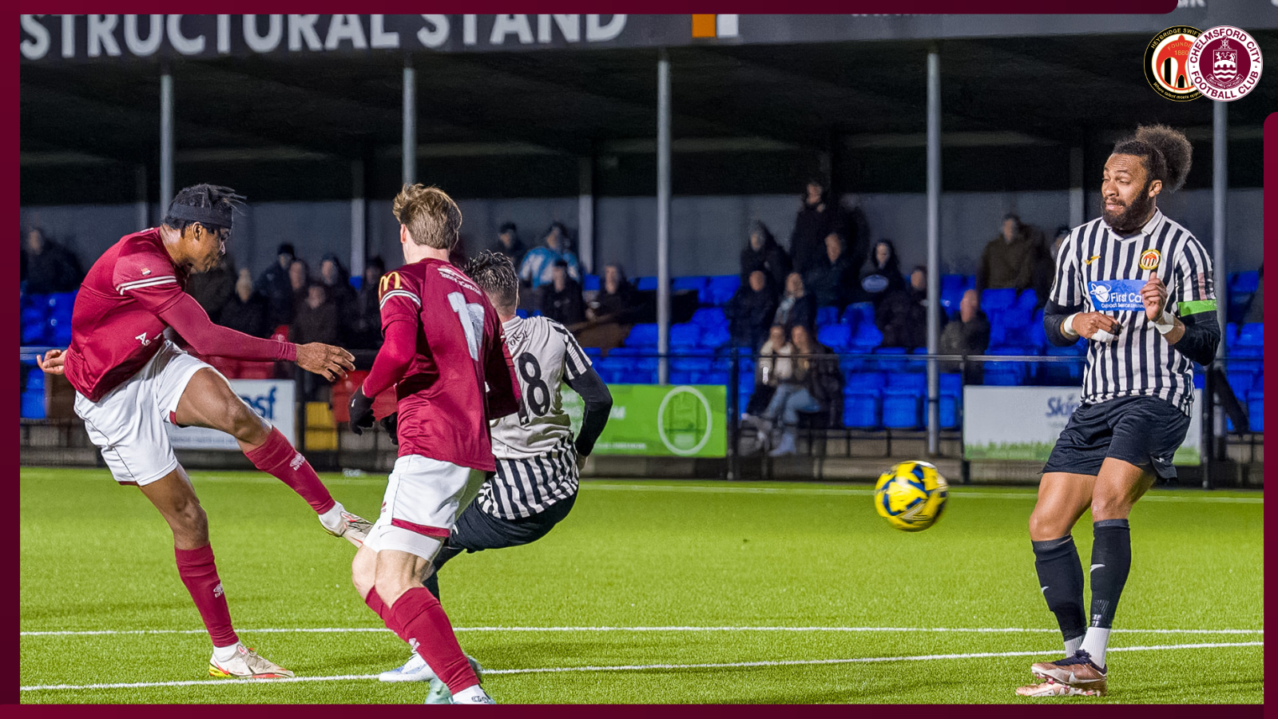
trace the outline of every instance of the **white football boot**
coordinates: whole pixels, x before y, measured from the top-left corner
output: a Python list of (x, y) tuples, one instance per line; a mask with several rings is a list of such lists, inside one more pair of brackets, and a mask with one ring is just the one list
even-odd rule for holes
[(403, 665), (397, 668), (383, 672), (378, 675), (379, 680), (385, 682), (398, 682), (431, 681), (436, 679), (436, 675), (423, 658), (414, 651), (409, 660)]
[(264, 680), (293, 678), (294, 672), (283, 668), (256, 654), (254, 650), (238, 642), (235, 655), (231, 660), (223, 662), (218, 660), (215, 653), (211, 658), (209, 665), (209, 673), (212, 677)]

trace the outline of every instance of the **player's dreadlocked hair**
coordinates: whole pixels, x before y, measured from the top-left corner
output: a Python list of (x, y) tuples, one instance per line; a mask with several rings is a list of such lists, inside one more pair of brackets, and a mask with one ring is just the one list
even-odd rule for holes
[(210, 230), (225, 229), (229, 230), (232, 226), (234, 213), (243, 205), (245, 198), (227, 187), (202, 183), (182, 189), (175, 196), (168, 207), (163, 224), (183, 232), (188, 225), (201, 224)]
[(512, 309), (517, 304), (518, 280), (511, 258), (501, 253), (486, 251), (468, 261), (464, 272), (475, 281), (498, 309)]
[(1183, 186), (1192, 164), (1192, 145), (1183, 133), (1165, 125), (1139, 126), (1135, 135), (1118, 142), (1113, 149), (1113, 154), (1124, 154), (1142, 157), (1148, 174), (1148, 181), (1161, 180), (1166, 191), (1175, 192)]

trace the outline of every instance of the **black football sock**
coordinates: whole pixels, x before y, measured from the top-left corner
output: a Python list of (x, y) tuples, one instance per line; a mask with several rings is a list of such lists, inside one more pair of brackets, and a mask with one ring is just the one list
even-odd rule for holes
[(1056, 615), (1068, 655), (1078, 648), (1086, 631), (1087, 623), (1084, 608), (1084, 581), (1081, 562), (1071, 534), (1057, 539), (1032, 542), (1035, 558), (1035, 565), (1041, 589), (1049, 609)]
[(1130, 571), (1131, 557), (1130, 528), (1127, 519), (1113, 519), (1095, 522), (1090, 578), (1092, 595), (1091, 608), (1091, 627), (1082, 646), (1092, 657), (1096, 664), (1104, 666), (1108, 638), (1119, 600)]

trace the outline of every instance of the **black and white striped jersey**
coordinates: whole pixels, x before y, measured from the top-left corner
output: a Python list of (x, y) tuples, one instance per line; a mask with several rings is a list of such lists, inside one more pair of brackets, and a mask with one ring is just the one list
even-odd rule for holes
[(1089, 405), (1128, 396), (1150, 396), (1164, 399), (1189, 415), (1193, 398), (1192, 362), (1170, 346), (1145, 315), (1139, 292), (1155, 271), (1168, 289), (1168, 310), (1181, 317), (1216, 310), (1212, 263), (1206, 249), (1187, 229), (1156, 210), (1152, 218), (1134, 235), (1119, 237), (1100, 217), (1074, 229), (1061, 247), (1050, 299), (1054, 304), (1112, 315), (1121, 325), (1117, 338), (1109, 342), (1089, 341), (1081, 400)]
[(515, 317), (502, 326), (520, 385), (522, 399), (518, 412), (491, 423), (493, 454), (497, 461), (497, 474), (482, 488), (479, 498), (481, 508), (490, 515), (511, 519), (530, 516), (575, 492), (578, 485), (576, 458), (570, 419), (562, 407), (561, 383), (577, 379), (589, 371), (591, 362), (570, 332), (561, 324), (544, 317), (521, 318)]

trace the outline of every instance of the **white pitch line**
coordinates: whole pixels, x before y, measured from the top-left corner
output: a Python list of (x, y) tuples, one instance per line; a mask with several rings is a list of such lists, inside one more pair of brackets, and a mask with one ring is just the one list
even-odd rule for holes
[[(876, 633), (1054, 633), (1059, 629), (1047, 628), (991, 628), (831, 627), (815, 626), (803, 627), (767, 626), (646, 626), (624, 627), (598, 626), (570, 627), (454, 627), (455, 632), (512, 632), (535, 633), (592, 632), (670, 632), (711, 632)], [(204, 629), (159, 629), (155, 630), (101, 630), (23, 631), (20, 636), (89, 636), (114, 635), (204, 634)], [(1197, 635), (1263, 634), (1264, 629), (1144, 629), (1118, 628), (1113, 633)], [(237, 631), (248, 634), (265, 633), (345, 633), (390, 632), (382, 627), (331, 628), (276, 628), (242, 629)]]
[[(614, 491), (709, 493), (776, 494), (871, 496), (875, 491), (867, 488), (833, 488), (787, 487), (709, 486), (646, 485), (599, 484), (589, 481), (582, 481), (580, 486), (584, 488)], [(1140, 502), (1193, 502), (1263, 504), (1263, 497), (1182, 496), (1160, 495), (1145, 495)], [(1037, 492), (1015, 491), (971, 491), (950, 486), (951, 497), (966, 499), (1011, 499), (1028, 500), (1037, 498)]]
[[(805, 666), (987, 658), (999, 658), (1059, 654), (1059, 648), (1038, 651), (1029, 651), (947, 654), (810, 660), (789, 660), (721, 663), (627, 665), (611, 666), (544, 667), (486, 670), (485, 675), (590, 672), (607, 672), (698, 669), (720, 669)], [(305, 677), (264, 681), (243, 680), (235, 681), (213, 680), (199, 680), (78, 685), (43, 685), (21, 686), (20, 691), (88, 690), (198, 686), (267, 685), (306, 682), (359, 680), (375, 680), (378, 674)], [(1263, 642), (1241, 642), (1237, 643), (1211, 643), (1109, 648), (1109, 652), (1229, 648), (1263, 646)]]

